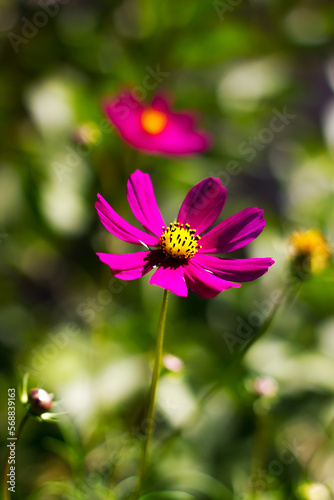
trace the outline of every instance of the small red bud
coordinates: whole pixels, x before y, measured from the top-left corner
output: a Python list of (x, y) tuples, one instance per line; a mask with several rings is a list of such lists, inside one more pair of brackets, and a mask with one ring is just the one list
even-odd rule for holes
[(44, 413), (50, 412), (52, 407), (53, 400), (51, 395), (42, 389), (34, 388), (29, 391), (28, 396), (28, 401), (30, 408), (31, 412), (37, 415), (41, 415)]

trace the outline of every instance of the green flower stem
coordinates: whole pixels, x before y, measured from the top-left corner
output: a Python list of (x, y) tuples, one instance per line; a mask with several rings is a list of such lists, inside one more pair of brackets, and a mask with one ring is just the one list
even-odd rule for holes
[[(4, 470), (4, 500), (10, 500), (11, 497), (10, 492), (8, 489), (7, 478), (7, 474), (9, 474), (9, 466), (10, 468), (9, 459), (10, 450), (9, 447), (6, 456), (6, 458)], [(15, 436), (16, 440), (15, 443), (17, 444), (19, 438), (22, 432), (24, 426), (28, 419), (31, 413), (27, 412), (21, 421)]]
[(250, 476), (249, 480), (250, 486), (250, 500), (255, 500), (263, 487), (263, 482), (266, 481), (266, 477), (262, 474), (264, 470), (269, 449), (270, 437), (272, 434), (272, 426), (270, 410), (262, 414), (255, 412), (255, 429), (253, 447), (253, 452), (250, 469)]
[(135, 499), (139, 498), (146, 469), (149, 446), (152, 437), (154, 426), (154, 419), (156, 402), (157, 388), (161, 369), (163, 349), (163, 344), (165, 325), (166, 315), (168, 300), (168, 290), (164, 290), (164, 294), (161, 309), (158, 330), (157, 342), (155, 360), (152, 376), (149, 398), (149, 402), (147, 414), (148, 429), (147, 430), (147, 437), (143, 443), (142, 453), (139, 466), (137, 486), (135, 492)]

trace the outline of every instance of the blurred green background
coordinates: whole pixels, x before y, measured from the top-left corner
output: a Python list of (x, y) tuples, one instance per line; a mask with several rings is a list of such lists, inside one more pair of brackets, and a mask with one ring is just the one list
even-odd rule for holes
[[(167, 358), (160, 384), (155, 436), (152, 445), (145, 491), (177, 490), (161, 499), (332, 499), (334, 492), (332, 422), (334, 415), (334, 362), (333, 271), (331, 267), (303, 284), (297, 297), (279, 310), (267, 333), (249, 350), (241, 363), (232, 365), (258, 327), (273, 310), (288, 281), (288, 237), (296, 229), (320, 228), (330, 244), (334, 239), (333, 168), (334, 140), (334, 3), (330, 0), (234, 0), (210, 1), (142, 0), (106, 1), (71, 0), (0, 0), (0, 141), (0, 266), (1, 270), (0, 361), (1, 440), (4, 445), (7, 434), (7, 390), (18, 386), (25, 371), (30, 371), (30, 387), (42, 387), (56, 396), (57, 410), (67, 412), (56, 425), (29, 420), (17, 446), (16, 499), (125, 499), (133, 488), (145, 427), (142, 423), (153, 360), (162, 289), (148, 285), (148, 277), (127, 283), (113, 278), (94, 252), (128, 253), (134, 249), (110, 235), (100, 223), (93, 205), (99, 191), (122, 217), (135, 224), (126, 200), (126, 179), (137, 167), (151, 176), (159, 206), (166, 221), (173, 221), (189, 188), (207, 176), (219, 177), (229, 192), (222, 219), (251, 205), (265, 209), (266, 229), (255, 242), (230, 257), (273, 257), (277, 263), (260, 279), (206, 301), (190, 292), (187, 299), (171, 296), (167, 318), (165, 352), (180, 359)], [(124, 88), (128, 88), (147, 103), (159, 91), (170, 96), (176, 110), (192, 109), (199, 115), (199, 127), (211, 133), (214, 145), (204, 155), (185, 158), (169, 158), (140, 154), (122, 141), (106, 124), (100, 101)], [(153, 92), (145, 87), (145, 78), (150, 71), (164, 72)], [(17, 423), (25, 412), (17, 399)], [(274, 118), (281, 115), (280, 128)]]

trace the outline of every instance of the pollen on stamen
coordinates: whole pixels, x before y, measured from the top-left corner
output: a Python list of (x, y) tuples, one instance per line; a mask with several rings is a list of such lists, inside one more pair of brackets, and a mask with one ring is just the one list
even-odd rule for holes
[(201, 248), (198, 243), (200, 236), (196, 234), (196, 229), (190, 229), (190, 225), (175, 222), (170, 224), (168, 228), (162, 227), (163, 232), (160, 238), (159, 246), (166, 256), (178, 259), (188, 259), (194, 256), (199, 248)]

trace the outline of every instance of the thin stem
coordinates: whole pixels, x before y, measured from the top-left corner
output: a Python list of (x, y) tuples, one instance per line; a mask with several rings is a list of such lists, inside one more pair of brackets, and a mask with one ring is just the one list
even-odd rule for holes
[[(282, 300), (277, 303), (271, 313), (264, 322), (248, 341), (242, 349), (232, 358), (230, 363), (226, 364), (226, 368), (224, 372), (224, 377), (216, 381), (199, 399), (198, 406), (201, 409), (209, 398), (219, 389), (225, 386), (239, 370), (244, 358), (251, 346), (265, 334), (280, 310), (284, 311), (286, 307), (290, 308), (294, 303), (302, 286), (302, 282), (298, 280), (296, 284), (294, 281), (292, 286), (288, 284), (282, 291)], [(185, 423), (189, 427), (195, 425), (198, 420), (198, 411), (196, 410)], [(175, 429), (170, 435), (165, 438), (164, 443), (182, 433), (182, 427), (180, 427)]]
[(261, 490), (261, 485), (263, 488), (263, 482), (265, 479), (262, 475), (265, 466), (271, 432), (271, 416), (269, 412), (260, 413), (255, 410), (255, 427), (253, 447), (253, 451), (250, 469), (250, 476), (249, 480), (250, 486), (250, 500), (256, 499)]
[(311, 464), (313, 465), (317, 458), (319, 458), (318, 455), (321, 451), (323, 451), (326, 446), (331, 442), (333, 438), (334, 422), (334, 418), (332, 418), (328, 425), (324, 428), (324, 436), (319, 443), (317, 447), (313, 453), (303, 466), (304, 470), (310, 473), (311, 469)]
[(257, 331), (250, 339), (242, 350), (237, 362), (239, 363), (243, 360), (245, 356), (248, 351), (256, 341), (260, 339), (268, 330), (277, 314), (278, 310), (286, 306), (287, 303), (290, 308), (294, 303), (295, 299), (296, 299), (301, 287), (302, 283), (299, 281), (294, 287), (290, 288), (286, 288), (282, 295), (283, 298), (274, 309), (272, 313), (264, 322)]
[(165, 325), (166, 315), (168, 300), (168, 290), (164, 290), (164, 294), (161, 308), (158, 331), (155, 360), (152, 376), (149, 398), (149, 402), (147, 414), (147, 421), (148, 425), (147, 432), (147, 437), (143, 443), (142, 453), (139, 465), (138, 480), (134, 498), (138, 499), (140, 495), (143, 480), (147, 464), (148, 451), (154, 428), (154, 420), (156, 401), (157, 389), (161, 368), (163, 349), (163, 344)]
[[(296, 299), (301, 287), (302, 283), (300, 282), (292, 287), (286, 287), (283, 291), (282, 296), (282, 300), (278, 302), (269, 316), (265, 320), (263, 323), (245, 344), (243, 348), (238, 352), (226, 369), (225, 376), (225, 380), (230, 380), (233, 375), (239, 370), (247, 353), (257, 340), (258, 341), (268, 331), (279, 310), (285, 308), (287, 304), (290, 308)], [(222, 387), (222, 383), (219, 379), (202, 397), (200, 403), (204, 403), (208, 397), (209, 397), (218, 389)]]
[[(7, 485), (7, 474), (9, 474), (10, 466), (9, 460), (10, 452), (10, 448), (8, 447), (5, 464), (4, 471), (4, 500), (10, 500), (11, 497), (10, 492)], [(21, 421), (15, 436), (15, 446), (22, 432), (24, 426), (28, 419), (30, 415), (28, 411)]]

